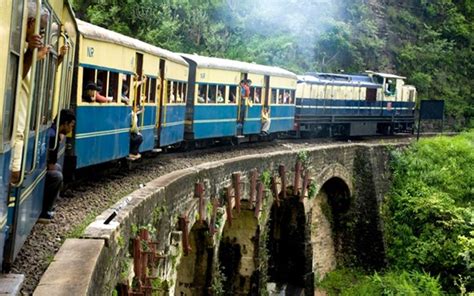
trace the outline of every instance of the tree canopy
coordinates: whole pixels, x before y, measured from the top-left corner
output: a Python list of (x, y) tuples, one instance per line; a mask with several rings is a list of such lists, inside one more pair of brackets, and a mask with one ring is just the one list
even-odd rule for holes
[(473, 42), (474, 38), (474, 2), (470, 0), (409, 0), (401, 2), (394, 0), (285, 0), (239, 0), (218, 0), (196, 1), (174, 0), (73, 0), (77, 17), (90, 22), (176, 52), (195, 53), (278, 66), (299, 73), (310, 71), (333, 72), (339, 71), (356, 72), (371, 70), (393, 72), (408, 77), (408, 82), (417, 86), (420, 98), (443, 99), (447, 101), (448, 114), (466, 121), (468, 125), (474, 126), (474, 107), (473, 84), (471, 78), (474, 68)]

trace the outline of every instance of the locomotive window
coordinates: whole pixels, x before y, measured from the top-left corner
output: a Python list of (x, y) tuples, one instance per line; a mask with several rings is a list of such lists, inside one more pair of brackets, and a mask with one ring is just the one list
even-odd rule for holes
[(236, 103), (237, 95), (237, 86), (229, 86), (229, 91), (228, 102), (232, 104), (234, 104)]
[(216, 103), (216, 94), (217, 86), (215, 85), (209, 85), (208, 94), (208, 103)]
[(415, 95), (415, 91), (413, 90), (409, 90), (409, 102), (413, 102), (414, 100)]
[(277, 104), (277, 99), (278, 93), (277, 95), (277, 90), (272, 88), (271, 91), (271, 104)]
[(118, 99), (118, 91), (119, 73), (114, 72), (110, 72), (109, 77), (109, 82), (108, 97), (112, 97), (113, 98), (113, 102), (118, 102), (117, 97)]
[(149, 84), (150, 86), (150, 91), (148, 100), (150, 103), (154, 103), (156, 102), (156, 98), (157, 82), (156, 78), (150, 78)]

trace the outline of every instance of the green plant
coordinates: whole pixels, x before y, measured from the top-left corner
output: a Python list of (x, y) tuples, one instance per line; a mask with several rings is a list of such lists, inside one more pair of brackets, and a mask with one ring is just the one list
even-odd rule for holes
[(318, 189), (318, 188), (315, 181), (313, 180), (311, 180), (310, 183), (308, 190), (308, 199), (311, 199), (315, 197), (317, 193)]
[(297, 158), (302, 164), (304, 168), (309, 168), (311, 162), (311, 158), (309, 153), (310, 152), (306, 150), (302, 150), (297, 153)]
[(270, 188), (271, 182), (271, 177), (272, 179), (271, 172), (268, 170), (264, 170), (261, 175), (260, 178), (260, 180), (263, 184), (266, 189)]
[(214, 267), (213, 275), (211, 285), (211, 289), (212, 295), (214, 295), (218, 296), (225, 295), (224, 284), (226, 280), (226, 278), (220, 267), (219, 261), (218, 263), (217, 261)]

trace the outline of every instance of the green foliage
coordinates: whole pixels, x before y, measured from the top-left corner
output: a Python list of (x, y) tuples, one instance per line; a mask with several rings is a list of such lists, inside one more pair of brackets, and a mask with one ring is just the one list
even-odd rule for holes
[(271, 184), (271, 172), (268, 170), (264, 170), (266, 171), (263, 171), (260, 177), (261, 182), (263, 183), (266, 189), (269, 189)]
[(443, 295), (440, 285), (437, 279), (432, 277), (427, 273), (402, 271), (396, 272), (388, 272), (384, 274), (375, 273), (372, 275), (366, 275), (360, 271), (349, 269), (338, 269), (328, 274), (320, 283), (316, 283), (317, 287), (326, 291), (329, 296), (334, 295), (364, 295), (368, 296), (391, 295)]
[(394, 152), (393, 169), (394, 182), (392, 190), (383, 207), (385, 231), (388, 248), (387, 254), (392, 266), (412, 270), (423, 270), (439, 276), (444, 288), (451, 292), (455, 290), (455, 282), (460, 276), (471, 281), (465, 288), (474, 289), (472, 279), (474, 248), (474, 211), (473, 207), (474, 189), (474, 131), (452, 138), (442, 137), (422, 140), (404, 152)]
[(224, 284), (226, 280), (226, 278), (220, 267), (219, 262), (216, 262), (214, 269), (213, 274), (211, 285), (211, 291), (212, 295), (221, 296), (221, 295), (225, 295)]
[(311, 180), (308, 190), (308, 198), (311, 199), (315, 197), (317, 193), (318, 188), (314, 180)]
[(342, 1), (326, 1), (322, 10), (319, 1), (305, 0), (296, 1), (246, 0), (225, 0), (196, 1), (174, 0), (169, 1), (147, 0), (126, 1), (112, 0), (74, 0), (73, 5), (78, 17), (104, 27), (176, 52), (195, 53), (278, 66), (299, 73), (310, 71), (333, 72), (342, 69), (346, 72), (362, 72), (368, 69), (400, 73), (408, 78), (408, 82), (417, 86), (421, 98), (446, 99), (448, 115), (464, 120), (466, 125), (474, 124), (474, 92), (471, 78), (474, 68), (474, 53), (472, 49), (474, 38), (473, 1), (438, 0), (387, 0), (383, 2), (362, 0)]

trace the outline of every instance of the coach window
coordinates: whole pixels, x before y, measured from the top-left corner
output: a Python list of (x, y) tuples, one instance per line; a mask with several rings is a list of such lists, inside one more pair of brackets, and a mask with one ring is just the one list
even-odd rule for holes
[(148, 81), (149, 89), (148, 102), (150, 103), (154, 103), (156, 102), (156, 98), (157, 82), (156, 78), (149, 78), (149, 83)]
[(255, 104), (260, 104), (261, 102), (261, 88), (259, 87), (254, 87), (256, 88), (252, 88), (251, 95)]
[(277, 89), (273, 89), (272, 87), (271, 92), (271, 104), (277, 104), (277, 99), (278, 93)]
[(290, 90), (289, 93), (290, 97), (289, 104), (294, 104), (295, 102), (295, 90)]
[(86, 95), (86, 86), (91, 83), (95, 83), (96, 79), (96, 70), (89, 68), (83, 68), (83, 77), (82, 92), (81, 96), (82, 98), (82, 102), (87, 102), (89, 101), (85, 100), (84, 99)]
[(182, 103), (185, 103), (186, 102), (187, 90), (187, 83), (183, 82), (184, 83), (181, 83), (180, 95), (181, 97)]
[(208, 103), (216, 103), (217, 86), (218, 85), (209, 85), (208, 94)]
[(119, 74), (115, 72), (110, 72), (109, 75), (109, 82), (108, 97), (112, 97), (113, 98), (113, 102), (118, 102), (117, 97), (118, 99), (118, 90)]
[(173, 88), (174, 86), (172, 81), (167, 81), (167, 87), (166, 91), (168, 104), (169, 103), (174, 103), (175, 99), (173, 92)]
[(174, 94), (176, 99), (176, 103), (182, 103), (182, 98), (181, 94), (182, 82), (174, 82)]
[(97, 74), (97, 81), (96, 83), (99, 88), (101, 88), (100, 92), (99, 93), (103, 96), (107, 96), (108, 78), (108, 71), (99, 70)]
[(200, 84), (198, 88), (197, 101), (199, 103), (206, 103), (207, 93), (208, 86), (203, 84), (201, 86)]
[(217, 89), (216, 103), (221, 104), (225, 103), (225, 86), (221, 85), (219, 85), (218, 84)]
[(237, 100), (237, 86), (229, 86), (229, 91), (228, 102), (231, 104), (235, 104)]

